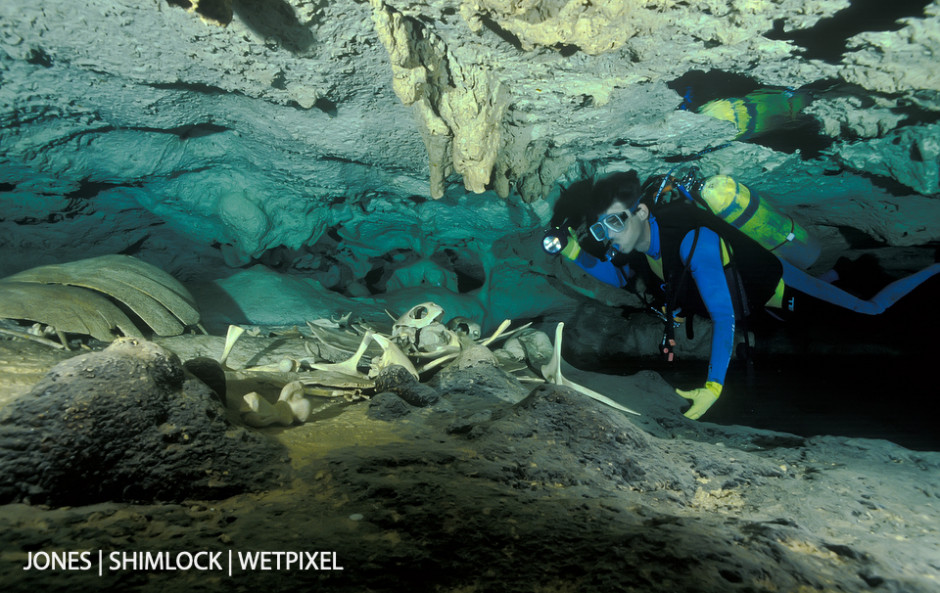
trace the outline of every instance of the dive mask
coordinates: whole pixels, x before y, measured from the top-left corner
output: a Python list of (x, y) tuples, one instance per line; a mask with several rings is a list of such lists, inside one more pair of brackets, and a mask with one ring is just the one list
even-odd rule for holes
[(611, 233), (617, 233), (621, 231), (625, 228), (628, 212), (623, 212), (619, 214), (614, 213), (603, 215), (598, 221), (589, 227), (590, 232), (593, 238), (599, 242), (604, 242), (610, 239)]

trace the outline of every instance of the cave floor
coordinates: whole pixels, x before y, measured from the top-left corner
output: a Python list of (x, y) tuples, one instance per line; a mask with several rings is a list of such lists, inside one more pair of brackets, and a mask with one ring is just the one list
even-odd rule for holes
[[(703, 477), (692, 491), (631, 487), (620, 480), (566, 480), (564, 476), (608, 472), (608, 468), (574, 467), (569, 456), (561, 455), (572, 443), (532, 435), (507, 443), (486, 443), (443, 431), (443, 413), (427, 408), (389, 422), (370, 417), (370, 401), (325, 404), (306, 425), (261, 429), (289, 450), (294, 480), (284, 488), (212, 501), (193, 500), (180, 504), (130, 504), (109, 502), (82, 507), (51, 508), (18, 504), (0, 506), (0, 579), (6, 591), (70, 591), (87, 587), (102, 591), (248, 590), (395, 591), (412, 589), (457, 592), (488, 591), (874, 591), (934, 592), (940, 585), (940, 454), (912, 451), (886, 441), (832, 437), (806, 439), (764, 431), (700, 423), (690, 430), (678, 414), (678, 403), (642, 409), (652, 439), (679, 459), (716, 456), (714, 462), (741, 465), (728, 480)], [(115, 569), (109, 554), (139, 552), (219, 552), (221, 571)], [(32, 362), (0, 375), (0, 393), (14, 394), (65, 354), (29, 347), (17, 351)], [(606, 393), (618, 388), (660, 397), (667, 385), (649, 372), (633, 378), (580, 374), (579, 379)], [(23, 570), (35, 552), (91, 552), (89, 570)], [(320, 553), (313, 564), (241, 570), (241, 555), (268, 552)], [(2, 343), (4, 364), (12, 364), (8, 343)], [(626, 405), (642, 406), (642, 397)], [(560, 479), (531, 479), (535, 475)]]

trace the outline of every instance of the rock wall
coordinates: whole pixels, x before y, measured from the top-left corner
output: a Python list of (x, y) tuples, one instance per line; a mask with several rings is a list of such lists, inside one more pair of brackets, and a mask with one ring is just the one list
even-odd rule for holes
[[(42, 263), (113, 252), (133, 253), (186, 279), (221, 279), (255, 263), (315, 279), (354, 298), (387, 291), (386, 275), (422, 259), (424, 274), (399, 274), (392, 287), (422, 291), (443, 276), (462, 278), (466, 267), (441, 261), (466, 252), (484, 272), (456, 293), (474, 306), (515, 313), (495, 281), (497, 266), (533, 272), (524, 278), (529, 293), (559, 277), (562, 308), (576, 306), (564, 293), (604, 291), (569, 277), (522, 241), (537, 241), (563, 186), (607, 172), (637, 168), (643, 178), (735, 137), (734, 125), (678, 107), (767, 86), (811, 89), (808, 128), (767, 140), (737, 141), (696, 161), (706, 174), (731, 174), (798, 215), (826, 242), (821, 268), (849, 249), (878, 247), (881, 260), (901, 273), (933, 259), (931, 244), (940, 239), (936, 131), (940, 84), (932, 59), (940, 43), (940, 6), (926, 1), (897, 6), (830, 0), (603, 1), (372, 0), (368, 2), (104, 0), (32, 3), (11, 0), (0, 7), (0, 214), (0, 276)], [(922, 248), (900, 259), (892, 248)], [(443, 205), (437, 210), (422, 205), (430, 197)], [(432, 211), (443, 226), (421, 217)]]

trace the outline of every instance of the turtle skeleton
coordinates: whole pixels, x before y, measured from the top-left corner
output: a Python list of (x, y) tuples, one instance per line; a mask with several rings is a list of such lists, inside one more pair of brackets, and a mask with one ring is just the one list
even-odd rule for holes
[(66, 334), (86, 335), (103, 342), (110, 342), (121, 335), (129, 337), (142, 337), (144, 325), (158, 336), (180, 335), (190, 327), (200, 328), (200, 316), (193, 297), (184, 286), (163, 270), (128, 255), (106, 255), (71, 262), (34, 267), (0, 280), (0, 318), (40, 323), (53, 329), (63, 346), (67, 347)]
[[(257, 377), (282, 386), (277, 402), (262, 404), (252, 395), (250, 405), (243, 410), (255, 426), (263, 422), (283, 425), (287, 407), (292, 408), (293, 422), (305, 422), (309, 417), (310, 404), (306, 397), (342, 397), (350, 401), (374, 394), (376, 387), (375, 379), (383, 369), (393, 365), (401, 366), (416, 379), (455, 360), (470, 345), (489, 347), (514, 335), (526, 336), (522, 332), (530, 327), (531, 322), (510, 330), (511, 320), (504, 320), (493, 333), (484, 338), (479, 332), (474, 333), (464, 318), (450, 325), (456, 329), (462, 324), (465, 330), (461, 334), (441, 323), (444, 309), (433, 303), (421, 303), (396, 319), (389, 334), (370, 328), (338, 327), (334, 320), (307, 321), (312, 338), (304, 341), (304, 349), (311, 354), (313, 350), (333, 353), (336, 361), (284, 358), (280, 362), (235, 370), (226, 368), (233, 378)], [(567, 379), (562, 374), (561, 344), (564, 324), (560, 322), (556, 328), (551, 360), (540, 367), (535, 364), (535, 358), (527, 356), (528, 363), (520, 360), (504, 364), (506, 372), (520, 373), (517, 377), (520, 381), (547, 382), (567, 386), (618, 410), (632, 414), (639, 414), (601, 394)], [(435, 331), (444, 330), (434, 349), (426, 352), (421, 349), (421, 332), (428, 329)], [(232, 325), (228, 332), (221, 362), (225, 362), (235, 343), (244, 332)], [(547, 347), (551, 340), (541, 332), (535, 332)], [(370, 371), (364, 375), (359, 369), (368, 366)], [(542, 375), (540, 379), (530, 368), (538, 369)]]

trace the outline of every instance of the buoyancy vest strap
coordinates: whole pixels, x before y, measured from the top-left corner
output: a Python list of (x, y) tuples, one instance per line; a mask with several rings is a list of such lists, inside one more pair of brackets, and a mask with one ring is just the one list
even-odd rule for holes
[(661, 280), (665, 280), (663, 269), (663, 264), (662, 259), (657, 259), (647, 254), (647, 260), (649, 265), (651, 269)]
[[(695, 251), (701, 229), (697, 228), (694, 231), (693, 239), (686, 262), (680, 274), (677, 282), (673, 283), (671, 278), (666, 280), (665, 286), (666, 292), (666, 306), (664, 320), (664, 333), (660, 351), (671, 361), (674, 357), (673, 348), (675, 344), (675, 327), (673, 323), (674, 315), (679, 295), (684, 285), (690, 269), (691, 261)], [(687, 332), (691, 332), (690, 326), (687, 324)], [(689, 322), (691, 322), (691, 316), (688, 316)]]
[(671, 316), (676, 307), (679, 295), (689, 274), (692, 259), (694, 255), (700, 233), (700, 228), (696, 228), (694, 231), (693, 239), (686, 262), (679, 277), (678, 281), (673, 285), (670, 278), (666, 280), (669, 293), (667, 296), (667, 316)]
[(765, 306), (778, 309), (783, 307), (783, 297), (786, 286), (782, 277), (778, 283), (774, 293), (766, 302)]
[(724, 240), (719, 237), (720, 249), (721, 250), (722, 266), (724, 267), (728, 266), (731, 262), (730, 252), (729, 248)]
[(734, 261), (729, 257), (729, 268), (731, 272), (729, 291), (734, 290), (738, 301), (741, 315), (739, 319), (744, 338), (745, 352), (745, 356), (746, 360), (751, 361), (751, 348), (748, 331), (747, 320), (750, 314), (750, 307), (746, 291), (744, 287), (742, 277)]

